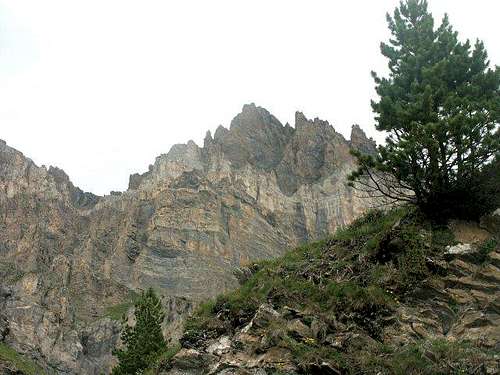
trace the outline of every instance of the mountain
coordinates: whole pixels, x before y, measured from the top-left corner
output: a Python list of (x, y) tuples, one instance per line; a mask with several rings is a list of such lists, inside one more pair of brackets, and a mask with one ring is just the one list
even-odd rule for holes
[(179, 328), (178, 317), (185, 314), (201, 301), (237, 287), (249, 274), (246, 266), (257, 260), (273, 258), (302, 243), (320, 239), (351, 222), (367, 209), (369, 202), (356, 196), (346, 184), (346, 177), (356, 164), (349, 152), (351, 147), (373, 153), (375, 145), (357, 126), (353, 127), (351, 140), (347, 140), (325, 121), (308, 119), (297, 111), (294, 126), (284, 125), (266, 110), (251, 104), (233, 119), (229, 129), (220, 126), (213, 136), (208, 132), (202, 148), (191, 142), (173, 146), (167, 154), (160, 155), (146, 173), (130, 175), (129, 190), (103, 197), (84, 192), (73, 185), (64, 171), (54, 167), (39, 167), (21, 153), (0, 140), (0, 342), (34, 359), (47, 370), (62, 374), (98, 374), (115, 364), (111, 352), (118, 340), (120, 325), (116, 319), (131, 306), (138, 290), (151, 286), (163, 293), (168, 317), (165, 330), (175, 335)]

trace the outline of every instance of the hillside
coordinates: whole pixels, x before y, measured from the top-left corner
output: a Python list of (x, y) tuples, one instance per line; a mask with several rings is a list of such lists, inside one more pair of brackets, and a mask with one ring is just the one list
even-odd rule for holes
[(175, 375), (219, 374), (496, 374), (500, 369), (500, 247), (500, 210), (480, 223), (454, 222), (447, 226), (433, 224), (424, 219), (417, 211), (403, 207), (386, 212), (372, 211), (330, 238), (300, 247), (275, 260), (258, 263), (252, 267), (253, 275), (238, 289), (203, 305), (188, 321), (181, 341), (182, 347), (172, 359), (167, 358), (151, 369), (150, 373)]
[(351, 140), (347, 140), (328, 123), (318, 119), (310, 120), (298, 111), (293, 125), (283, 124), (266, 110), (251, 104), (244, 107), (227, 128), (219, 127), (213, 136), (208, 133), (202, 148), (193, 142), (173, 146), (167, 154), (159, 155), (146, 173), (131, 175), (128, 190), (103, 197), (84, 192), (73, 184), (65, 172), (58, 168), (39, 166), (20, 152), (0, 140), (0, 341), (38, 362), (43, 368), (62, 374), (101, 374), (116, 363), (110, 352), (118, 340), (120, 326), (117, 319), (131, 307), (138, 291), (151, 286), (162, 294), (167, 315), (165, 332), (175, 337), (180, 316), (187, 314), (200, 301), (237, 287), (244, 274), (240, 269), (258, 260), (273, 258), (300, 244), (320, 239), (353, 220), (366, 210), (368, 202), (356, 196), (346, 183), (346, 178), (356, 162), (349, 153), (350, 147), (372, 153), (375, 145), (357, 126), (353, 127)]

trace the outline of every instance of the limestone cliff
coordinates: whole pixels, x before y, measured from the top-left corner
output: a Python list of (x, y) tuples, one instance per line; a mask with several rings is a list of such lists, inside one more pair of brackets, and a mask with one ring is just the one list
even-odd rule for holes
[(97, 374), (113, 364), (111, 349), (117, 342), (119, 330), (117, 322), (105, 316), (109, 308), (131, 299), (135, 291), (152, 285), (164, 294), (170, 320), (190, 309), (193, 303), (238, 286), (239, 268), (255, 260), (274, 257), (303, 242), (321, 238), (351, 221), (366, 209), (367, 202), (357, 198), (346, 184), (346, 177), (355, 165), (349, 151), (351, 145), (369, 153), (374, 145), (359, 128), (353, 129), (353, 139), (347, 141), (326, 122), (316, 119), (312, 121), (297, 113), (294, 127), (283, 125), (266, 110), (252, 104), (246, 106), (233, 120), (229, 129), (219, 127), (213, 136), (208, 132), (202, 148), (191, 141), (183, 145), (176, 145), (166, 154), (160, 155), (146, 173), (131, 175), (128, 191), (101, 197), (82, 191), (73, 185), (62, 170), (37, 166), (20, 152), (0, 141), (0, 339), (18, 351), (30, 355), (46, 368), (59, 373)]

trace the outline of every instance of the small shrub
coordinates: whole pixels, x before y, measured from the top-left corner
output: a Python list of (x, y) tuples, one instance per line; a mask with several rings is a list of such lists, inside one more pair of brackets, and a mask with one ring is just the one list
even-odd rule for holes
[(117, 321), (121, 320), (123, 317), (134, 304), (134, 302), (130, 301), (126, 302), (107, 307), (105, 310), (104, 316)]
[(484, 264), (488, 263), (489, 259), (490, 259), (489, 255), (498, 245), (498, 241), (494, 238), (490, 238), (482, 243), (479, 247), (478, 250), (478, 259), (479, 263)]

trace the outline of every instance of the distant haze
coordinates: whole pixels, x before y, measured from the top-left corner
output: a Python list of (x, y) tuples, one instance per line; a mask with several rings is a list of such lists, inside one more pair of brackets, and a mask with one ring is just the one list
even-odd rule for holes
[[(183, 1), (67, 0), (0, 0), (0, 137), (39, 164), (55, 165), (65, 170), (75, 184), (85, 190), (100, 194), (126, 189), (129, 174), (145, 171), (157, 155), (167, 152), (174, 143), (186, 143), (190, 138), (200, 145), (207, 129), (214, 131), (219, 124), (227, 126), (244, 104), (252, 102), (267, 109), (281, 121), (293, 125), (294, 112), (299, 109), (309, 118), (319, 117), (330, 122), (336, 130), (349, 137), (351, 125), (356, 122), (370, 135), (380, 141), (381, 137), (374, 129), (370, 101), (376, 95), (369, 71), (386, 72), (386, 63), (379, 51), (379, 43), (389, 37), (385, 15), (399, 3), (394, 0), (360, 1), (271, 0)], [(445, 11), (462, 38), (483, 39), (492, 62), (500, 64), (499, 0), (460, 1), (454, 0), (430, 0), (430, 8), (438, 22)]]

